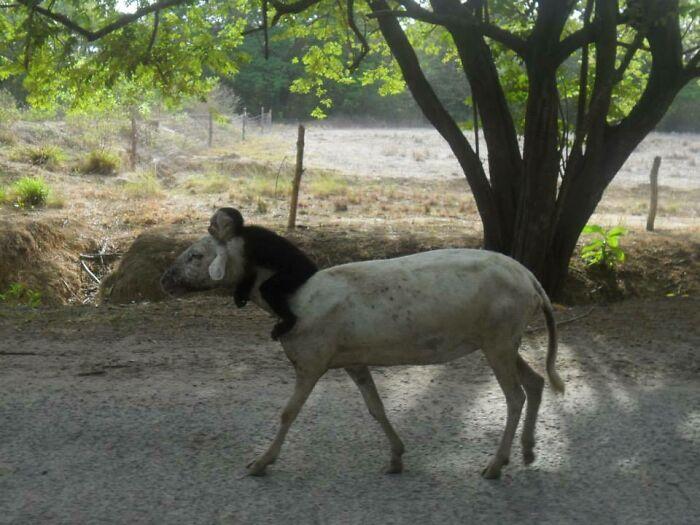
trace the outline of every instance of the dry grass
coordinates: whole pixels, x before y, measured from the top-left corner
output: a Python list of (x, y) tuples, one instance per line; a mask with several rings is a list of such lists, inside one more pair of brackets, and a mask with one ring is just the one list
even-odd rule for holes
[(60, 147), (53, 145), (30, 145), (21, 147), (15, 148), (11, 155), (12, 160), (26, 163), (52, 170), (58, 169), (67, 156)]
[(79, 168), (81, 172), (88, 174), (111, 175), (117, 173), (121, 165), (121, 159), (117, 153), (107, 150), (96, 149), (91, 151), (80, 165)]
[(193, 194), (210, 194), (223, 193), (229, 190), (232, 185), (232, 181), (230, 177), (217, 172), (209, 172), (204, 174), (194, 175), (188, 178), (183, 184), (183, 188)]
[(124, 191), (128, 197), (138, 199), (148, 199), (161, 198), (165, 195), (161, 184), (153, 172), (138, 172), (132, 176), (128, 182), (124, 186)]
[(331, 173), (322, 173), (311, 177), (310, 176), (307, 187), (309, 192), (318, 197), (341, 196), (347, 195), (349, 191), (349, 182), (347, 178)]

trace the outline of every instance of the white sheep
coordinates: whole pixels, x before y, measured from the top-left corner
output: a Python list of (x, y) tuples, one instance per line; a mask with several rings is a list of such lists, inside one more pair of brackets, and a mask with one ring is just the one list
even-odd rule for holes
[[(550, 301), (535, 277), (524, 267), (509, 257), (489, 251), (465, 249), (444, 249), (392, 259), (344, 264), (320, 271), (310, 278), (290, 299), (290, 306), (299, 319), (293, 330), (281, 338), (281, 343), (296, 372), (295, 389), (282, 413), (278, 432), (268, 450), (247, 466), (250, 475), (264, 475), (267, 466), (277, 459), (288, 430), (320, 377), (330, 368), (344, 368), (359, 388), (371, 414), (380, 424), (391, 445), (390, 473), (401, 473), (404, 445), (388, 420), (368, 366), (423, 365), (448, 362), (481, 348), (505, 395), (507, 406), (507, 423), (496, 453), (482, 473), (487, 478), (497, 478), (509, 460), (511, 446), (525, 400), (527, 404), (522, 440), (524, 462), (529, 465), (534, 459), (534, 431), (545, 381), (517, 353), (528, 319), (538, 310), (544, 313), (549, 334), (546, 367), (552, 388), (562, 393), (565, 386), (554, 368), (557, 349), (556, 328)], [(205, 236), (183, 252), (162, 278), (163, 287), (169, 292), (201, 290), (223, 285), (235, 286), (241, 270), (241, 242), (234, 240), (227, 245), (226, 253), (216, 258), (216, 242)], [(257, 292), (258, 285), (270, 275), (261, 270), (251, 300), (262, 307), (267, 307)], [(213, 275), (224, 274), (222, 281), (214, 281), (209, 274), (211, 265)]]

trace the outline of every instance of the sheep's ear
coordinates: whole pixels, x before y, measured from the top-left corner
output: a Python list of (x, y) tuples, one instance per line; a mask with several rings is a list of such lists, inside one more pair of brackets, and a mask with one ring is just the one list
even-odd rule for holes
[(227, 254), (225, 246), (217, 246), (217, 256), (210, 265), (208, 270), (210, 278), (215, 281), (219, 281), (223, 279), (225, 275), (226, 271)]

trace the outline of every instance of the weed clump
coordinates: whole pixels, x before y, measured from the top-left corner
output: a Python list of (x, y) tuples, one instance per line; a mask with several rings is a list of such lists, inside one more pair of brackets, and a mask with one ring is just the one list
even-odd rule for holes
[(195, 194), (205, 194), (222, 193), (230, 189), (231, 181), (228, 177), (216, 172), (210, 172), (204, 174), (192, 176), (183, 184), (184, 188)]
[(49, 169), (57, 168), (66, 157), (60, 147), (51, 145), (40, 145), (38, 146), (29, 146), (22, 149), (15, 155), (15, 159), (26, 162), (36, 166), (40, 166)]
[(23, 209), (41, 207), (45, 206), (49, 198), (50, 188), (43, 179), (35, 177), (23, 177), (15, 182), (11, 187), (12, 201), (15, 206)]
[(157, 198), (163, 196), (163, 189), (160, 182), (152, 172), (139, 172), (131, 180), (127, 182), (124, 188), (128, 196), (132, 198), (138, 198), (142, 199), (151, 198)]
[(109, 150), (97, 149), (93, 149), (88, 155), (81, 165), (79, 170), (83, 173), (87, 174), (110, 175), (117, 173), (121, 164), (121, 160), (118, 154)]

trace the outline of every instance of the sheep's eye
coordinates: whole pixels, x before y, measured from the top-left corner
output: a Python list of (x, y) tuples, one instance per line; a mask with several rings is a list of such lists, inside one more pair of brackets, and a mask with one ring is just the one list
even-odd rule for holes
[(203, 254), (202, 253), (194, 252), (190, 254), (190, 260), (199, 260), (203, 258)]

